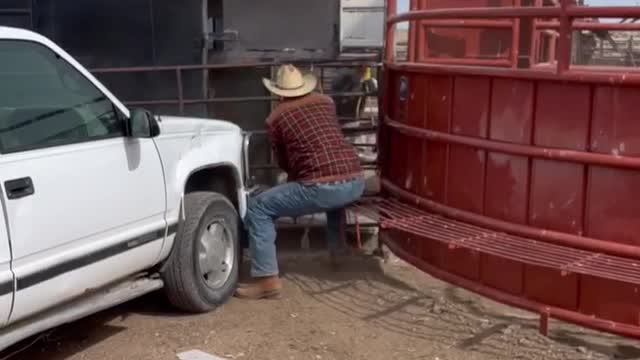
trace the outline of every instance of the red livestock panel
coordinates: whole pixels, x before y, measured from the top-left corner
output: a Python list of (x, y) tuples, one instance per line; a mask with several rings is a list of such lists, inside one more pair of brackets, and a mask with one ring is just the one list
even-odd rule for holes
[[(411, 21), (408, 62), (394, 62), (391, 39), (387, 41), (381, 145), (383, 197), (355, 206), (380, 220), (383, 237), (392, 250), (414, 265), (435, 276), (497, 300), (542, 314), (543, 332), (548, 316), (628, 336), (640, 337), (640, 126), (635, 113), (640, 95), (640, 73), (630, 69), (588, 68), (571, 65), (571, 27), (601, 29), (607, 25), (587, 23), (581, 19), (592, 17), (640, 17), (640, 7), (579, 7), (566, 0), (555, 6), (543, 6), (539, 0), (520, 7), (521, 1), (457, 0), (413, 0), (412, 12), (400, 15), (388, 14), (388, 36), (397, 22)], [(557, 39), (544, 67), (533, 61), (523, 66), (518, 60), (535, 58), (545, 37)], [(530, 36), (526, 44), (519, 41)]]

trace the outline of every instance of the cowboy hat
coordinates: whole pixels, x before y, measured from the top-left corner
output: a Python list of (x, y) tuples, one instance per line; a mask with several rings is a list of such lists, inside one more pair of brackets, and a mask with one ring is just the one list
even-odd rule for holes
[(283, 65), (278, 69), (275, 81), (264, 78), (263, 81), (265, 87), (273, 94), (284, 97), (298, 97), (306, 95), (314, 91), (317, 85), (317, 78), (312, 74), (307, 74), (303, 75), (294, 65)]

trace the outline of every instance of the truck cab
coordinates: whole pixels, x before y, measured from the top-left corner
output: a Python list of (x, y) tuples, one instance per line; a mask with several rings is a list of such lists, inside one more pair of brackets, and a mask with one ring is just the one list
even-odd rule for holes
[(245, 208), (243, 157), (243, 133), (237, 126), (224, 121), (155, 115), (143, 109), (129, 109), (66, 52), (44, 37), (29, 31), (6, 27), (0, 27), (0, 284), (0, 349), (43, 330), (94, 312), (162, 287), (173, 304), (186, 311), (197, 312), (209, 311), (226, 300), (236, 287), (238, 275), (240, 224)]

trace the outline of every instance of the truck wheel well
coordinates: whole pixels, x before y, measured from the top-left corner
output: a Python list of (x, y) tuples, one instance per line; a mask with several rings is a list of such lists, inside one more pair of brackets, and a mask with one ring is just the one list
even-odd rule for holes
[(226, 196), (231, 203), (238, 209), (238, 182), (237, 177), (233, 168), (228, 166), (219, 166), (217, 167), (203, 169), (191, 174), (187, 181), (185, 188), (185, 194), (201, 191), (215, 192)]

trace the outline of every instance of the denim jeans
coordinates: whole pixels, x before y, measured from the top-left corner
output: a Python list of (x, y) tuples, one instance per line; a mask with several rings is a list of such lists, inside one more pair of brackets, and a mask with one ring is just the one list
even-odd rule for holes
[(251, 276), (256, 277), (274, 276), (278, 274), (278, 267), (275, 243), (276, 239), (275, 220), (280, 217), (294, 217), (322, 212), (327, 212), (327, 240), (330, 250), (339, 250), (343, 245), (340, 231), (344, 207), (362, 196), (364, 189), (364, 181), (360, 179), (341, 182), (312, 184), (304, 184), (296, 182), (291, 182), (277, 186), (253, 197), (249, 198), (247, 211), (244, 221), (248, 234), (251, 257)]

